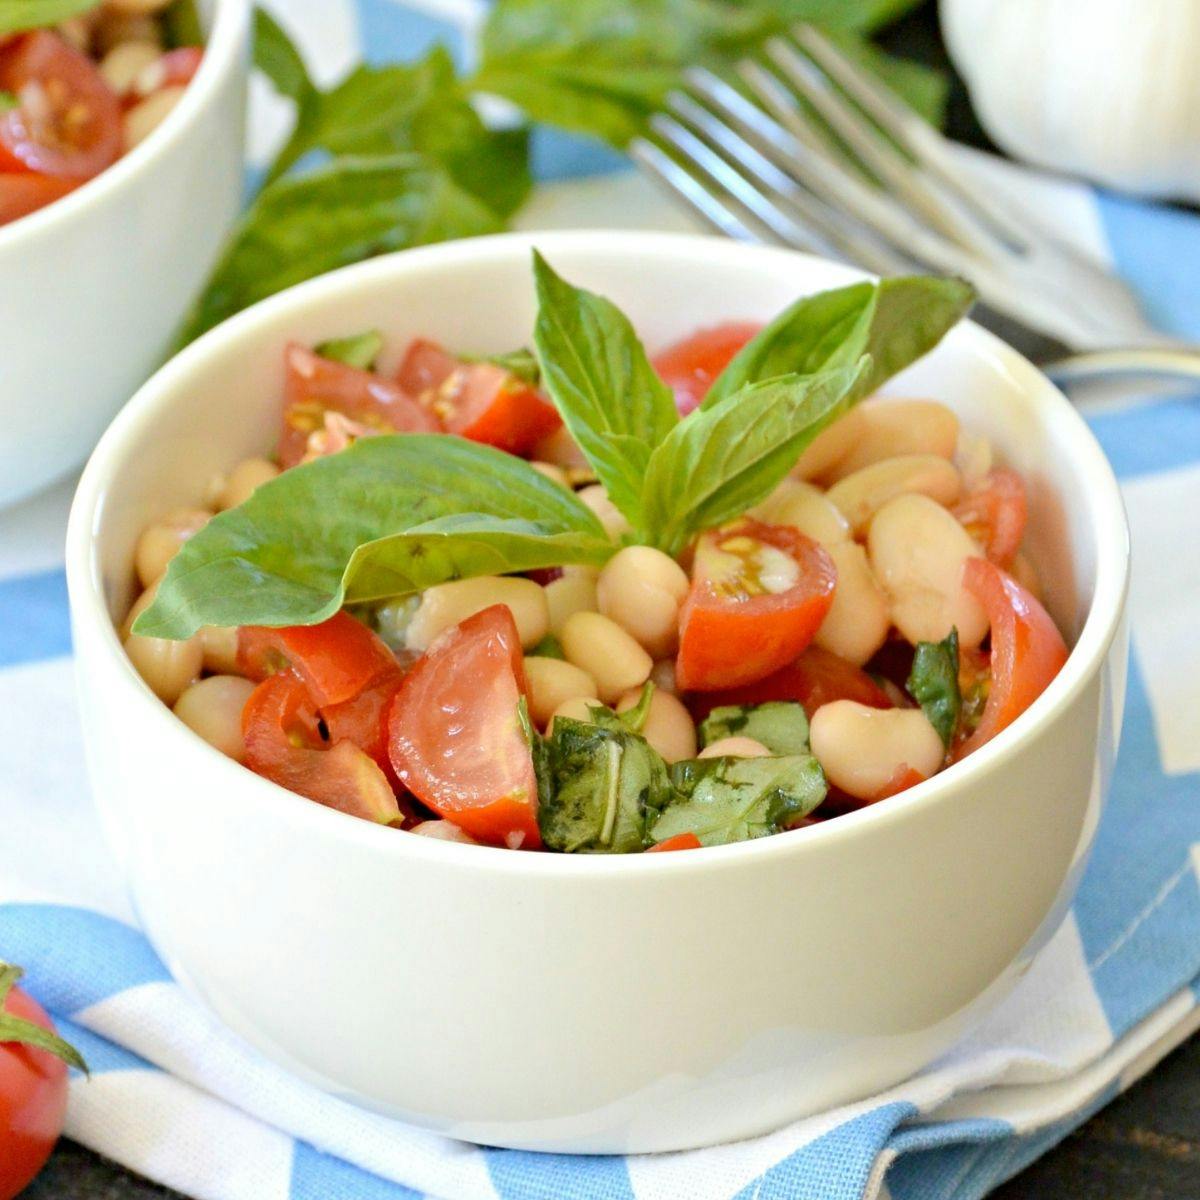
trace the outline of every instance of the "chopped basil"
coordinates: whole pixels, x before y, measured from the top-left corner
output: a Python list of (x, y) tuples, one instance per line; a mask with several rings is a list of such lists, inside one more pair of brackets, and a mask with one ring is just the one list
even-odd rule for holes
[(357, 335), (327, 340), (315, 346), (315, 353), (324, 358), (331, 359), (362, 370), (372, 370), (383, 347), (384, 340), (382, 334), (376, 330), (370, 330)]
[(907, 681), (907, 690), (919, 704), (947, 748), (952, 744), (962, 709), (962, 700), (959, 684), (959, 654), (957, 630), (952, 628), (950, 634), (942, 642), (920, 642), (916, 647), (911, 671)]
[(174, 0), (163, 13), (162, 19), (168, 45), (174, 48), (200, 46), (204, 45), (204, 32), (197, 8), (194, 0)]
[(736, 736), (746, 737), (759, 741), (775, 756), (804, 755), (809, 753), (809, 724), (802, 704), (786, 701), (773, 701), (754, 706), (724, 706), (713, 709), (698, 730), (701, 747), (706, 747), (724, 738)]
[(534, 646), (527, 652), (527, 656), (545, 657), (560, 660), (565, 660), (565, 654), (560, 640), (554, 634), (547, 634)]

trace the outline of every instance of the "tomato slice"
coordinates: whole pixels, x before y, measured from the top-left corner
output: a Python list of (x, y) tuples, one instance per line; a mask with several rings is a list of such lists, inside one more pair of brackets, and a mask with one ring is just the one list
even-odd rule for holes
[(698, 407), (714, 381), (733, 358), (762, 328), (760, 324), (749, 322), (728, 322), (701, 330), (670, 346), (653, 359), (653, 366), (661, 378), (674, 392), (678, 409), (682, 416)]
[(320, 735), (317, 712), (305, 683), (295, 674), (286, 672), (270, 676), (253, 691), (243, 711), (242, 725), (247, 764), (253, 771), (292, 791), (334, 809), (383, 824), (399, 823), (403, 817), (396, 797), (383, 771), (364, 750), (348, 740), (336, 741), (327, 749)]
[(0, 172), (0, 226), (44, 207), (80, 186), (80, 181), (54, 178), (34, 173)]
[(977, 729), (955, 749), (953, 758), (957, 761), (992, 739), (1031, 705), (1055, 677), (1068, 658), (1068, 650), (1059, 631), (1042, 605), (1003, 570), (987, 560), (971, 557), (964, 566), (963, 585), (983, 606), (991, 624), (991, 682), (987, 701)]
[(794, 660), (810, 643), (832, 603), (837, 574), (833, 561), (819, 544), (792, 527), (767, 525), (747, 517), (725, 528), (704, 534), (697, 545), (692, 585), (680, 615), (680, 646), (675, 676), (682, 691), (735, 688), (764, 679)]
[(1022, 542), (1027, 521), (1027, 497), (1024, 482), (1016, 472), (998, 467), (992, 471), (953, 508), (954, 515), (983, 549), (989, 560), (1005, 569), (1011, 564)]
[(351, 700), (373, 683), (400, 672), (397, 660), (385, 643), (362, 623), (342, 611), (320, 624), (274, 628), (247, 626), (239, 628), (238, 665), (249, 678), (259, 680), (285, 669), (292, 669), (306, 685), (315, 705), (322, 708)]
[(701, 848), (702, 844), (697, 836), (689, 831), (671, 837), (647, 849), (646, 853), (675, 851)]
[(543, 397), (539, 391), (496, 364), (462, 362), (428, 339), (416, 339), (410, 344), (397, 376), (400, 386), (421, 400), (448, 432), (519, 455), (529, 454), (535, 444), (558, 428), (562, 424), (556, 410)]
[(38, 30), (21, 37), (0, 52), (0, 89), (17, 96), (18, 105), (0, 114), (0, 172), (33, 172), (78, 182), (90, 179), (117, 160), (123, 148), (119, 101), (100, 74), (94, 62), (48, 30)]
[(324, 427), (327, 412), (342, 414), (371, 433), (410, 432), (414, 431), (435, 432), (440, 428), (432, 415), (406, 391), (382, 376), (322, 357), (306, 347), (293, 343), (285, 349), (285, 386), (279, 457), (284, 468), (295, 466), (305, 457), (311, 435)]
[(834, 700), (849, 699), (871, 707), (890, 708), (895, 706), (887, 695), (866, 672), (854, 664), (819, 646), (810, 645), (795, 661), (763, 680), (735, 689), (697, 694), (689, 698), (689, 707), (697, 720), (702, 720), (714, 708), (727, 705), (749, 706), (776, 700), (794, 701), (803, 705), (810, 719), (819, 707)]
[(519, 700), (528, 690), (519, 635), (508, 607), (494, 604), (438, 637), (406, 678), (391, 707), (389, 719), (390, 756), (398, 778), (419, 800), (478, 840), (512, 848), (536, 849), (541, 845), (537, 821), (537, 789), (531, 752), (518, 717)]
[(320, 713), (332, 742), (350, 741), (369, 755), (381, 768), (395, 787), (399, 790), (400, 784), (394, 773), (388, 750), (388, 714), (391, 704), (403, 681), (404, 675), (400, 669), (395, 669), (349, 699), (322, 707)]

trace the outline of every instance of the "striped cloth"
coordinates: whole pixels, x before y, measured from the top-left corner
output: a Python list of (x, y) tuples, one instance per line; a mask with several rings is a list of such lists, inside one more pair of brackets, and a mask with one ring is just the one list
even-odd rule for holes
[[(0, 706), (6, 722), (0, 792), (0, 956), (27, 966), (29, 986), (92, 1064), (93, 1077), (72, 1079), (67, 1133), (92, 1148), (200, 1200), (386, 1200), (425, 1195), (461, 1200), (785, 1197), (808, 1200), (938, 1200), (982, 1195), (1050, 1147), (1144, 1072), (1200, 1023), (1200, 714), (1194, 681), (1200, 677), (1200, 557), (1200, 407), (1194, 398), (1163, 397), (1141, 407), (1116, 399), (1093, 411), (1092, 425), (1121, 476), (1134, 534), (1133, 657), (1124, 741), (1109, 806), (1073, 913), (1010, 998), (944, 1060), (893, 1091), (746, 1142), (680, 1154), (618, 1158), (535, 1155), (461, 1144), (356, 1110), (291, 1078), (225, 1033), (179, 989), (139, 931), (89, 802), (76, 718), (61, 547), (71, 484), (0, 516)], [(997, 187), (1011, 187), (1038, 203), (1048, 223), (1125, 274), (1164, 328), (1200, 340), (1200, 219), (985, 165)], [(324, 79), (337, 76), (364, 50), (372, 60), (417, 53), (436, 37), (463, 51), (480, 13), (474, 0), (425, 0), (402, 7), (385, 0), (275, 0)], [(683, 220), (631, 174), (611, 174), (614, 156), (547, 135), (537, 145), (541, 177), (594, 176), (542, 188), (524, 219), (530, 226), (629, 224), (678, 228)], [(257, 92), (252, 153), (263, 159), (286, 118), (263, 89)]]

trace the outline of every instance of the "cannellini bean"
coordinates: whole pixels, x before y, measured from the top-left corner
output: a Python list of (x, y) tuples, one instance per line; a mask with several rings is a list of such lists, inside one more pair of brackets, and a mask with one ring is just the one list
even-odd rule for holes
[(650, 681), (654, 683), (656, 688), (676, 696), (679, 690), (676, 679), (674, 658), (667, 658), (655, 662), (650, 675)]
[(545, 727), (559, 708), (569, 700), (577, 698), (597, 700), (598, 693), (595, 681), (586, 671), (567, 661), (541, 656), (528, 656), (524, 661), (530, 692), (529, 708), (534, 722), (540, 727)]
[(595, 612), (576, 612), (564, 623), (560, 636), (566, 659), (589, 673), (596, 683), (600, 699), (609, 704), (617, 700), (623, 693), (644, 684), (654, 663), (651, 657), (635, 639), (611, 619)]
[(611, 539), (618, 540), (631, 529), (629, 522), (611, 501), (605, 488), (599, 484), (593, 484), (583, 488), (576, 494), (579, 500), (593, 511)]
[(130, 91), (141, 72), (151, 65), (158, 62), (162, 56), (162, 49), (157, 43), (148, 41), (127, 41), (114, 46), (104, 57), (99, 66), (99, 71), (111, 89), (119, 96), (123, 96)]
[(196, 508), (174, 510), (144, 529), (137, 542), (134, 555), (135, 567), (139, 581), (147, 587), (159, 580), (166, 571), (169, 563), (182, 545), (187, 540), (210, 520), (212, 515), (208, 510)]
[(209, 744), (239, 762), (244, 761), (245, 749), (242, 733), (242, 714), (246, 703), (256, 686), (252, 681), (234, 675), (218, 674), (201, 680), (187, 688), (175, 703), (174, 712), (180, 719)]
[(133, 624), (137, 618), (153, 601), (157, 592), (159, 580), (155, 581), (141, 593), (129, 610), (120, 626), (119, 632), (122, 642), (129, 636)]
[(215, 674), (237, 674), (239, 670), (237, 654), (238, 644), (238, 627), (234, 626), (229, 627), (208, 625), (199, 630), (204, 657), (203, 662), (205, 670)]
[(123, 118), (123, 137), (126, 150), (130, 150), (142, 142), (162, 123), (184, 95), (186, 88), (181, 86), (170, 86), (156, 92), (127, 111)]
[(932, 455), (904, 455), (875, 462), (843, 478), (829, 489), (827, 497), (845, 516), (856, 536), (861, 536), (880, 507), (894, 497), (906, 493), (921, 493), (943, 505), (953, 504), (962, 493), (961, 479), (955, 467), (946, 459)]
[(989, 629), (988, 617), (978, 601), (963, 588), (962, 580), (965, 560), (982, 552), (955, 518), (939, 504), (925, 495), (907, 494), (892, 499), (877, 512), (868, 531), (868, 553), (873, 572), (889, 597), (892, 621), (909, 642), (938, 641), (949, 635), (951, 627), (957, 628), (961, 646), (976, 648)]
[(543, 588), (534, 581), (518, 577), (482, 576), (435, 585), (426, 589), (407, 627), (406, 642), (410, 649), (424, 651), (440, 633), (492, 605), (503, 604), (511, 610), (523, 646), (531, 647), (548, 633), (549, 612)]
[(801, 481), (822, 478), (847, 454), (859, 435), (861, 405), (846, 413), (822, 431), (804, 451), (790, 474)]
[[(648, 743), (669, 763), (695, 757), (697, 744), (696, 727), (687, 709), (676, 696), (656, 688), (652, 694), (642, 733)], [(620, 698), (615, 711), (623, 712), (636, 706), (641, 699), (642, 689), (633, 689)]]
[(827, 473), (827, 481), (834, 482), (876, 462), (901, 455), (920, 454), (935, 455), (949, 460), (954, 456), (959, 430), (959, 420), (951, 409), (936, 401), (878, 397), (863, 402), (857, 409), (859, 419), (855, 440), (848, 450)]
[(534, 446), (532, 457), (533, 459), (566, 468), (585, 469), (590, 471), (590, 465), (565, 425), (545, 437)]
[(203, 666), (203, 649), (199, 633), (186, 640), (176, 641), (131, 634), (124, 641), (125, 650), (137, 671), (155, 694), (166, 703), (172, 705), (177, 701), (187, 687), (197, 679)]
[(810, 726), (811, 748), (831, 783), (856, 798), (870, 800), (877, 799), (906, 767), (928, 778), (941, 767), (945, 751), (939, 735), (919, 708), (876, 709), (851, 700), (839, 700), (821, 706), (814, 714)]
[(808, 483), (794, 479), (785, 479), (768, 499), (751, 511), (752, 515), (767, 523), (791, 526), (828, 547), (851, 538), (850, 524), (837, 506), (832, 503), (820, 489)]
[(248, 458), (238, 463), (229, 474), (219, 495), (217, 505), (219, 511), (237, 507), (250, 497), (257, 487), (277, 477), (280, 473), (279, 467), (264, 458)]
[(555, 720), (562, 718), (590, 723), (592, 719), (591, 708), (596, 702), (580, 696), (565, 701), (554, 711), (547, 725), (547, 732), (551, 731)]
[(968, 492), (981, 483), (984, 478), (992, 468), (994, 459), (992, 445), (987, 438), (961, 428), (953, 458), (962, 478), (964, 491)]
[(770, 749), (755, 739), (742, 736), (733, 736), (719, 739), (700, 751), (698, 758), (733, 757), (744, 758), (765, 757), (770, 756)]
[(563, 576), (545, 585), (544, 591), (548, 609), (549, 631), (559, 636), (566, 622), (574, 613), (582, 611), (596, 611), (598, 607), (596, 575), (587, 568), (564, 568)]
[(661, 551), (647, 546), (628, 546), (617, 552), (603, 568), (595, 585), (599, 612), (613, 620), (632, 636), (655, 658), (662, 658), (673, 653), (678, 647), (679, 612), (689, 590), (688, 576), (675, 560)]
[(865, 663), (885, 642), (891, 623), (889, 599), (873, 574), (865, 550), (855, 542), (842, 542), (826, 548), (836, 567), (837, 581), (832, 603), (814, 639), (817, 645), (859, 665)]
[(442, 819), (431, 819), (419, 823), (411, 828), (408, 832), (433, 839), (475, 845), (479, 844), (452, 821)]
[(534, 460), (529, 463), (532, 468), (549, 479), (568, 489), (570, 485), (565, 470), (560, 466), (553, 463), (538, 461)]

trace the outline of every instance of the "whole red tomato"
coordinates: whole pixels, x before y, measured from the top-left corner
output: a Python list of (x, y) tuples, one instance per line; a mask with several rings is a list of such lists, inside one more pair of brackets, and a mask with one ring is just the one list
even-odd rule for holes
[(0, 1200), (10, 1200), (19, 1194), (42, 1168), (61, 1132), (67, 1103), (67, 1063), (87, 1070), (80, 1054), (56, 1035), (48, 1015), (33, 999), (13, 986), (21, 975), (20, 969), (0, 962)]

